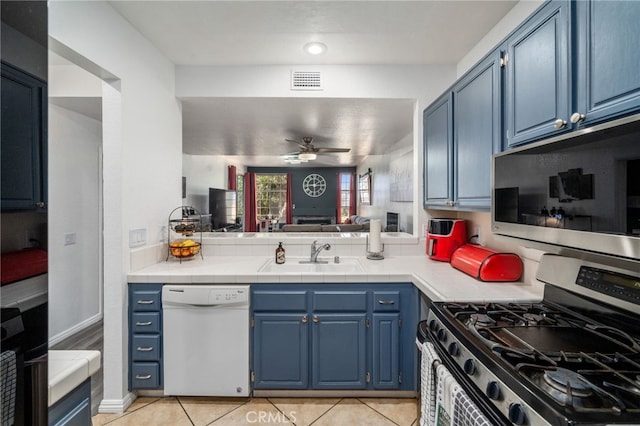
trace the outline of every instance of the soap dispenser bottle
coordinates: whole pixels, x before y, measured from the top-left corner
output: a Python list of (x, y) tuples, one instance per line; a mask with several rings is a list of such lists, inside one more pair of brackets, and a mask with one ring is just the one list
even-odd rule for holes
[(275, 260), (276, 264), (284, 264), (285, 262), (285, 250), (282, 245), (282, 242), (279, 242), (279, 246), (276, 248), (275, 253)]

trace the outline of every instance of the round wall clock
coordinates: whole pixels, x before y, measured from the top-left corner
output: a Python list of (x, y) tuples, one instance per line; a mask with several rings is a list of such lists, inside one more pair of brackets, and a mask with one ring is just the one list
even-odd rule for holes
[(321, 175), (317, 174), (308, 174), (303, 181), (303, 189), (306, 194), (311, 197), (318, 197), (324, 194), (326, 187), (326, 181)]

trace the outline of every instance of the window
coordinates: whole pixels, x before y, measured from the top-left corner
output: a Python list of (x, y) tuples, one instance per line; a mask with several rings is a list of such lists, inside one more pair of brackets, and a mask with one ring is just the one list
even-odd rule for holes
[(287, 174), (256, 174), (257, 217), (258, 220), (274, 219), (283, 222), (286, 220), (286, 211), (287, 188)]
[(366, 204), (371, 205), (371, 171), (365, 174), (360, 176), (359, 183), (360, 204)]
[(345, 223), (350, 216), (352, 211), (352, 203), (355, 199), (352, 193), (353, 185), (353, 177), (352, 173), (339, 173), (339, 200), (338, 219), (338, 223)]
[(244, 175), (237, 175), (236, 180), (236, 190), (237, 194), (236, 201), (237, 217), (242, 218), (244, 217)]

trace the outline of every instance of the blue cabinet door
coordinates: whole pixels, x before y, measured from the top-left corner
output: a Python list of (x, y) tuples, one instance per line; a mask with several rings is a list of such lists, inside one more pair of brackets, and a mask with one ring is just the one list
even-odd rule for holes
[(312, 388), (317, 389), (363, 389), (367, 388), (366, 371), (366, 314), (361, 312), (356, 314), (318, 314), (313, 316), (312, 325)]
[(254, 332), (252, 353), (255, 389), (304, 389), (308, 388), (309, 342), (308, 314), (304, 313), (254, 313)]
[(571, 96), (570, 71), (570, 2), (554, 0), (548, 3), (536, 13), (507, 40), (505, 108), (507, 143), (509, 147), (539, 139), (568, 130)]
[(398, 389), (400, 377), (399, 329), (400, 313), (386, 313), (384, 314), (373, 314), (372, 329), (372, 358), (373, 362), (372, 371), (372, 381), (374, 389)]
[(464, 209), (482, 210), (490, 208), (491, 182), (491, 156), (501, 150), (501, 52), (497, 50), (479, 63), (453, 87), (454, 146), (454, 206)]
[(447, 92), (424, 111), (423, 117), (424, 137), (424, 208), (449, 206), (453, 199), (453, 159), (452, 155), (453, 149), (452, 101), (450, 92)]
[(1, 113), (2, 118), (1, 133), (1, 209), (6, 210), (22, 210), (41, 209), (46, 206), (47, 173), (46, 166), (47, 97), (46, 83), (4, 62), (1, 65)]
[(640, 25), (640, 1), (578, 1), (576, 5), (577, 79), (576, 88), (577, 106), (571, 118), (580, 125), (585, 125), (622, 115), (640, 111), (640, 37), (637, 32)]

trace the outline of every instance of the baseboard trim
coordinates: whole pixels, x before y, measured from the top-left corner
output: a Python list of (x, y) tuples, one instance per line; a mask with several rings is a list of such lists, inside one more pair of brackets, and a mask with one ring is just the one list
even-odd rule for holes
[(108, 414), (115, 413), (120, 414), (125, 412), (127, 408), (131, 405), (136, 398), (135, 394), (128, 392), (123, 399), (109, 399), (111, 400), (103, 399), (98, 408), (98, 413)]
[(103, 319), (103, 315), (101, 311), (99, 313), (66, 330), (54, 336), (49, 339), (49, 347), (52, 347), (59, 343), (67, 338), (72, 336), (88, 327), (97, 323)]
[(299, 397), (363, 397), (408, 398), (417, 398), (419, 394), (415, 391), (381, 390), (253, 390), (253, 397), (288, 397), (292, 398)]

